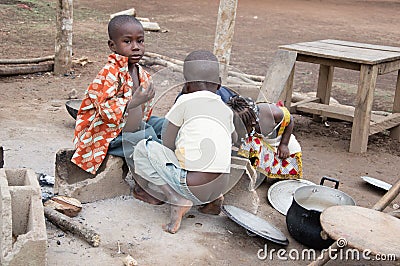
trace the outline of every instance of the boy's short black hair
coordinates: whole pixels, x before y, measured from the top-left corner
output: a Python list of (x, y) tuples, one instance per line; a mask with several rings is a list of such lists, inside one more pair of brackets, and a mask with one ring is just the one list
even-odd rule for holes
[(186, 62), (191, 61), (201, 60), (218, 62), (218, 60), (216, 56), (211, 52), (207, 50), (197, 50), (192, 52), (187, 55), (184, 61)]
[(219, 71), (219, 63), (217, 58), (212, 52), (205, 50), (199, 50), (191, 52), (185, 59), (184, 62), (183, 71), (184, 77), (186, 82), (198, 82), (207, 83), (220, 84)]
[(126, 23), (134, 23), (140, 25), (142, 28), (142, 24), (133, 16), (129, 15), (119, 15), (114, 17), (109, 21), (108, 26), (108, 32), (109, 38), (111, 41), (115, 37), (114, 33), (115, 34), (120, 26)]

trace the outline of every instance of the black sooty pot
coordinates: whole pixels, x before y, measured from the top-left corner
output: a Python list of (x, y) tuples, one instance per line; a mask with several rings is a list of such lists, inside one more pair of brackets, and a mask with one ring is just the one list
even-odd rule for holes
[[(309, 185), (298, 188), (294, 193), (293, 200), (286, 216), (286, 223), (289, 232), (295, 240), (311, 248), (320, 250), (321, 249), (328, 248), (334, 241), (327, 236), (323, 231), (320, 222), (320, 216), (323, 210), (329, 207), (339, 205), (355, 205), (355, 201), (351, 197), (337, 189), (339, 185), (339, 181), (335, 179), (327, 177), (323, 177), (321, 180), (320, 185)], [(325, 180), (329, 180), (336, 183), (334, 189), (323, 185)]]

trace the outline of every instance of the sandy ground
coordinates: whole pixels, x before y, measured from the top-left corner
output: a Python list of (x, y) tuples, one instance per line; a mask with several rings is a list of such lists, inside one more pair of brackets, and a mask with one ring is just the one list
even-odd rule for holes
[[(5, 167), (14, 168), (28, 167), (39, 173), (54, 175), (55, 152), (61, 148), (71, 148), (74, 121), (67, 113), (64, 105), (71, 90), (75, 89), (80, 97), (103, 64), (109, 52), (106, 42), (106, 27), (109, 14), (132, 7), (137, 9), (138, 15), (158, 22), (166, 32), (146, 33), (147, 50), (182, 60), (191, 51), (197, 49), (212, 49), (213, 45), (218, 7), (218, 1), (207, 2), (191, 1), (127, 1), (81, 0), (74, 2), (74, 58), (88, 57), (93, 62), (83, 67), (75, 67), (71, 75), (57, 76), (47, 73), (0, 78), (0, 144), (5, 148)], [(266, 196), (270, 183), (263, 183), (257, 191), (262, 201), (258, 215), (277, 227), (289, 238), (289, 246), (283, 247), (261, 238), (248, 236), (245, 230), (224, 216), (206, 216), (193, 209), (185, 219), (179, 232), (173, 236), (163, 232), (160, 225), (168, 220), (168, 206), (153, 206), (140, 202), (129, 196), (86, 204), (77, 219), (101, 233), (102, 245), (93, 249), (85, 242), (46, 223), (48, 230), (48, 265), (122, 265), (121, 257), (131, 254), (141, 265), (257, 265), (261, 263), (300, 265), (306, 265), (309, 261), (289, 259), (283, 262), (275, 256), (260, 261), (256, 253), (267, 245), (268, 249), (300, 250), (305, 248), (288, 235), (284, 216), (271, 207)], [(380, 0), (340, 1), (294, 0), (273, 1), (239, 0), (231, 64), (242, 71), (250, 74), (265, 75), (279, 45), (327, 38), (397, 46), (400, 42), (398, 15), (400, 11), (400, 2)], [(337, 121), (328, 121), (329, 127), (314, 122), (307, 116), (295, 114), (296, 127), (294, 132), (303, 149), (304, 178), (317, 183), (323, 175), (340, 179), (340, 189), (355, 199), (359, 206), (370, 207), (385, 193), (363, 182), (359, 176), (371, 176), (393, 184), (400, 176), (400, 144), (389, 138), (387, 131), (370, 137), (367, 154), (351, 154), (347, 152), (350, 140), (351, 124)], [(54, 54), (55, 18), (55, 1), (4, 1), (0, 2), (0, 58), (30, 58)], [(342, 103), (352, 105), (357, 86), (358, 72), (337, 69), (331, 95)], [(396, 77), (394, 72), (378, 78), (373, 110), (390, 111), (394, 93)], [(295, 79), (295, 91), (307, 93), (316, 89), (317, 67), (306, 64), (298, 64)], [(158, 114), (164, 114), (174, 99), (173, 93), (165, 96), (156, 107)], [(357, 265), (386, 265), (395, 263), (371, 261), (333, 261), (329, 265), (343, 263)], [(400, 200), (398, 196), (385, 211), (391, 211)], [(120, 242), (123, 254), (117, 254), (117, 242)], [(17, 6), (15, 2), (28, 5), (31, 10)], [(387, 234), (399, 234), (399, 230)]]

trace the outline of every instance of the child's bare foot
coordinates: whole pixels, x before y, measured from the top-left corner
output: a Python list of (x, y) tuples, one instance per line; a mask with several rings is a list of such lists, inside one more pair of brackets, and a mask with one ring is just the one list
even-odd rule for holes
[(179, 202), (175, 203), (178, 205), (171, 205), (171, 222), (162, 226), (163, 230), (170, 233), (174, 234), (179, 230), (181, 222), (183, 217), (191, 208), (193, 204), (190, 200), (184, 199), (182, 198)]
[(224, 198), (221, 194), (221, 196), (215, 200), (211, 202), (206, 204), (198, 209), (201, 212), (207, 214), (217, 215), (220, 214), (221, 210), (221, 207), (223, 203)]
[(156, 198), (149, 194), (141, 187), (137, 184), (135, 184), (133, 190), (133, 196), (137, 199), (153, 205), (161, 205), (165, 203), (165, 202), (157, 198)]

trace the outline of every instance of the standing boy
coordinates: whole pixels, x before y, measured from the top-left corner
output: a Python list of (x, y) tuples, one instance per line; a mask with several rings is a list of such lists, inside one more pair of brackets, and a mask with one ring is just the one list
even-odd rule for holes
[(135, 148), (134, 155), (135, 172), (146, 180), (158, 186), (167, 198), (167, 202), (171, 204), (171, 222), (163, 226), (164, 230), (171, 233), (176, 233), (180, 226), (181, 221), (186, 212), (190, 210), (193, 204), (198, 205), (212, 202), (204, 211), (215, 213), (219, 213), (223, 198), (223, 193), (227, 192), (231, 158), (231, 148), (232, 144), (231, 135), (234, 131), (233, 118), (233, 113), (215, 92), (220, 87), (219, 66), (217, 59), (210, 51), (196, 51), (189, 54), (184, 61), (184, 70), (185, 86), (183, 92), (166, 116), (167, 124), (163, 137), (163, 145), (150, 139), (140, 141)]

